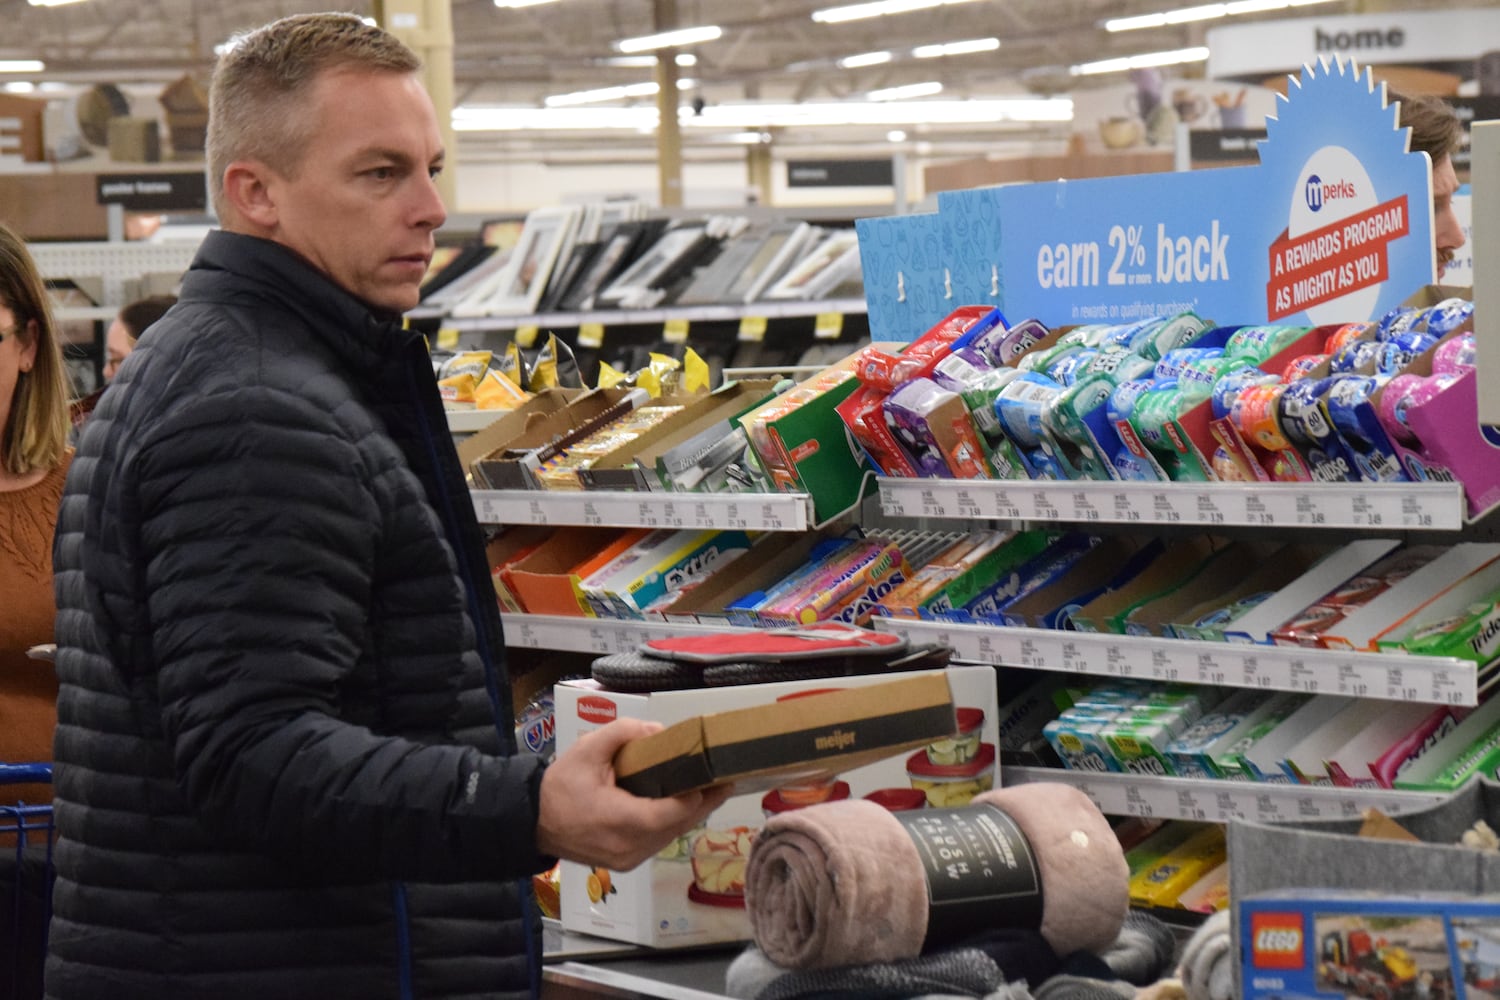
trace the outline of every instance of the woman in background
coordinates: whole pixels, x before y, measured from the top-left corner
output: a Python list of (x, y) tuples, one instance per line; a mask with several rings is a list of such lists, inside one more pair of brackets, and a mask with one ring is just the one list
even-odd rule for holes
[(142, 333), (163, 316), (176, 301), (174, 295), (154, 295), (133, 302), (122, 308), (108, 329), (106, 336), (106, 356), (102, 374), (106, 384), (89, 395), (76, 400), (71, 404), (70, 411), (74, 440), (122, 363), (131, 352)]
[[(71, 453), (69, 446), (68, 384), (43, 281), (22, 239), (0, 224), (0, 762), (50, 762), (56, 715), (57, 682), (50, 663), (27, 658), (29, 647), (53, 642), (55, 609), (52, 567), (52, 546), (58, 508)], [(51, 803), (51, 789), (45, 786), (14, 786), (0, 789), (0, 800)]]

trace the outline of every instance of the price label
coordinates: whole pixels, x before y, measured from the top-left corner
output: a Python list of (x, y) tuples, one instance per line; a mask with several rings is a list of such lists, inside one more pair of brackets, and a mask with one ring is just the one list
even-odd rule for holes
[(1132, 786), (1126, 789), (1125, 798), (1126, 814), (1147, 818), (1153, 817), (1156, 813), (1154, 806), (1146, 797), (1139, 788)]
[(835, 340), (840, 336), (843, 327), (844, 317), (843, 313), (821, 313), (816, 316), (814, 331), (815, 339), (824, 340)]
[(609, 653), (614, 651), (610, 633), (604, 629), (596, 627), (588, 628), (587, 647), (590, 651), (601, 653)]
[(604, 339), (604, 324), (594, 322), (580, 324), (577, 341), (581, 347), (596, 349), (602, 347)]
[(1114, 495), (1115, 520), (1130, 522), (1141, 520), (1140, 513), (1135, 504), (1132, 495), (1125, 493), (1119, 493)]
[(1003, 489), (996, 489), (993, 494), (994, 499), (996, 516), (1006, 519), (1019, 519), (1021, 514), (1019, 507), (1013, 502), (1007, 490)]
[(780, 513), (775, 505), (767, 503), (762, 505), (761, 520), (764, 530), (775, 531), (787, 530)]
[(1118, 645), (1110, 644), (1105, 647), (1105, 652), (1107, 672), (1122, 677), (1129, 677), (1133, 675), (1133, 669), (1129, 657)]
[(1221, 524), (1225, 522), (1225, 515), (1218, 505), (1217, 500), (1212, 494), (1200, 494), (1196, 496), (1198, 518), (1202, 523), (1213, 524)]
[(668, 343), (685, 343), (688, 338), (690, 323), (687, 318), (672, 318), (665, 321), (663, 328), (663, 339)]
[(517, 327), (514, 334), (513, 339), (518, 348), (529, 349), (534, 346), (539, 334), (539, 327), (533, 323)]
[[(516, 640), (518, 645), (530, 648), (539, 648), (539, 644), (533, 628), (530, 624), (523, 619), (520, 623), (516, 633)], [(507, 621), (507, 629), (511, 623)], [(509, 639), (509, 633), (506, 638)]]
[(1225, 683), (1227, 676), (1227, 672), (1220, 664), (1214, 654), (1200, 653), (1197, 657), (1197, 666), (1199, 682), (1208, 684), (1221, 685)]
[(459, 335), (459, 329), (452, 327), (441, 327), (437, 332), (435, 339), (436, 348), (443, 350), (457, 350)]
[(527, 516), (529, 523), (536, 524), (544, 524), (549, 523), (549, 515), (542, 503), (536, 500), (531, 500), (527, 502)]
[(590, 502), (585, 502), (583, 506), (581, 518), (585, 526), (598, 526), (603, 524), (603, 517), (599, 512), (594, 503)]
[(1072, 641), (1064, 641), (1062, 645), (1062, 655), (1064, 668), (1072, 671), (1081, 672), (1087, 671), (1089, 665), (1086, 657), (1079, 649), (1076, 643)]
[(764, 340), (768, 324), (767, 316), (743, 316), (738, 325), (737, 340), (743, 342), (760, 342)]
[(1364, 681), (1363, 672), (1354, 665), (1347, 663), (1341, 663), (1338, 668), (1338, 690), (1341, 695), (1356, 697), (1364, 697), (1370, 693), (1369, 685)]
[(1199, 802), (1196, 795), (1190, 791), (1177, 791), (1177, 816), (1182, 819), (1200, 821), (1208, 820), (1208, 812)]
[(476, 501), (476, 517), (480, 524), (496, 524), (502, 521), (494, 504), (488, 497), (482, 497)]
[(1045, 666), (1044, 658), (1039, 652), (1034, 640), (1027, 638), (1021, 640), (1020, 653), (1020, 658), (1022, 665), (1030, 667), (1041, 667)]
[(956, 513), (961, 516), (979, 518), (983, 516), (982, 509), (967, 490), (958, 490), (955, 496)]

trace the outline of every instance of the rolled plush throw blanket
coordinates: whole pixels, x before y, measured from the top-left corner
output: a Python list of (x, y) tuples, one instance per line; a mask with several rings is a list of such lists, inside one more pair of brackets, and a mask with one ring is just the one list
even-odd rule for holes
[[(896, 815), (866, 800), (832, 801), (770, 818), (753, 845), (746, 873), (746, 906), (755, 943), (778, 966), (801, 969), (898, 960), (920, 955), (932, 929), (948, 935), (985, 930), (982, 920), (1014, 926), (1032, 923), (1059, 955), (1082, 949), (1100, 951), (1115, 942), (1128, 908), (1128, 872), (1118, 840), (1091, 800), (1070, 785), (1036, 783), (982, 793), (970, 805), (994, 805), (1023, 834), (1035, 867), (1022, 857), (1007, 857), (1005, 866), (1039, 882), (1039, 896), (1016, 893), (1013, 914), (996, 909), (996, 891), (987, 892), (981, 909), (944, 905), (940, 919), (930, 912), (928, 870), (945, 851), (921, 848)], [(903, 814), (922, 823), (938, 823), (958, 809)], [(930, 916), (942, 927), (929, 928)]]

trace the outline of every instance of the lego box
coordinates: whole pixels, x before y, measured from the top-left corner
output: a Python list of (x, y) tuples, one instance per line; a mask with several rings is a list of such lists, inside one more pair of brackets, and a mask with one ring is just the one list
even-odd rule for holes
[[(752, 839), (769, 815), (821, 800), (869, 796), (891, 808), (930, 808), (934, 800), (957, 805), (958, 799), (998, 785), (996, 673), (990, 666), (950, 666), (943, 672), (961, 725), (982, 715), (978, 726), (937, 743), (941, 764), (930, 761), (928, 745), (807, 782), (788, 778), (785, 785), (732, 796), (702, 826), (687, 833), (651, 860), (629, 872), (602, 871), (566, 861), (561, 865), (561, 921), (564, 929), (656, 947), (671, 948), (750, 939), (750, 930), (743, 899), (744, 869)], [(589, 681), (565, 681), (554, 688), (557, 745), (560, 752), (592, 730), (618, 717), (636, 717), (672, 725), (714, 713), (769, 706), (815, 691), (861, 688), (933, 674), (930, 670), (640, 694), (610, 692)]]
[(1335, 890), (1289, 890), (1244, 898), (1237, 903), (1242, 985), (1239, 995), (1249, 1000), (1298, 1000), (1302, 998), (1385, 998), (1389, 1000), (1489, 1000), (1500, 994), (1500, 899), (1439, 894), (1392, 894)]

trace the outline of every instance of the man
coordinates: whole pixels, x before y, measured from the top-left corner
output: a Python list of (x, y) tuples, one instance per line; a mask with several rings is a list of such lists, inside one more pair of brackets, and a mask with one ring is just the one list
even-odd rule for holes
[(56, 547), (60, 694), (55, 786), (59, 838), (46, 991), (57, 999), (503, 997), (536, 993), (540, 979), (538, 926), (528, 880), (558, 856), (623, 870), (638, 864), (707, 816), (727, 790), (645, 801), (614, 787), (611, 762), (618, 747), (659, 727), (623, 719), (585, 738), (549, 766), (514, 754), (513, 715), (497, 608), (472, 511), (420, 335), (401, 329), (400, 312), (413, 306), (445, 214), (433, 181), (445, 159), (434, 110), (418, 79), (416, 57), (390, 35), (347, 14), (287, 17), (244, 37), (215, 69), (207, 151), (219, 229), (205, 239), (173, 309), (137, 345), (85, 429), (63, 503)]
[(1463, 136), (1462, 127), (1452, 108), (1439, 98), (1429, 96), (1409, 97), (1390, 92), (1387, 99), (1400, 102), (1400, 125), (1411, 129), (1409, 147), (1412, 152), (1427, 152), (1432, 162), (1433, 222), (1437, 267), (1437, 280), (1441, 282), (1446, 269), (1465, 242), (1463, 230), (1452, 205), (1452, 197), (1460, 186), (1450, 156), (1461, 147)]

